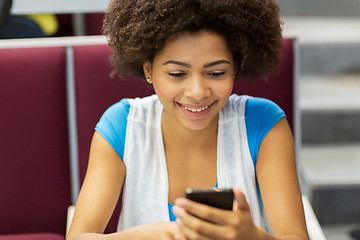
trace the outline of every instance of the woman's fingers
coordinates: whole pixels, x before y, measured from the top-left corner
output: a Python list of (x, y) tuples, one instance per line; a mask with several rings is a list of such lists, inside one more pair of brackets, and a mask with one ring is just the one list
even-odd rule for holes
[[(205, 236), (204, 236), (199, 232), (198, 232), (193, 229), (188, 227), (178, 220), (177, 222), (179, 226), (179, 228), (186, 240), (211, 240)], [(183, 240), (185, 239), (180, 239)]]
[[(190, 214), (206, 221), (220, 225), (227, 225), (231, 215), (232, 215), (232, 211), (220, 209), (213, 207), (208, 206), (204, 204), (199, 203), (189, 200), (185, 198), (180, 198), (175, 201), (175, 206), (179, 207), (184, 209)], [(174, 214), (176, 215), (175, 211)]]
[(250, 209), (249, 205), (244, 194), (240, 189), (241, 188), (236, 187), (233, 189), (234, 197), (234, 201), (235, 199), (234, 206), (233, 210), (237, 211), (241, 210), (245, 211), (249, 211)]
[(173, 212), (178, 217), (176, 221), (182, 234), (186, 236), (189, 239), (207, 240), (212, 239), (219, 239), (223, 236), (224, 232), (224, 227), (220, 225), (216, 224), (210, 222), (192, 215), (183, 208), (174, 205)]
[(212, 207), (192, 201), (185, 198), (176, 199), (173, 211), (178, 218), (177, 223), (182, 234), (189, 240), (198, 239), (202, 240), (215, 239), (236, 239), (240, 236), (246, 236), (248, 231), (251, 232), (253, 224), (250, 211), (250, 207), (246, 199), (245, 195), (241, 192), (240, 188), (234, 188), (234, 202), (233, 211), (224, 210)]

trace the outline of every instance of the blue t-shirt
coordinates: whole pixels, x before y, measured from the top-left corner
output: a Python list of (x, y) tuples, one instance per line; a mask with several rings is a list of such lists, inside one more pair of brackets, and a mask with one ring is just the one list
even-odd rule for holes
[[(257, 156), (260, 145), (263, 139), (270, 130), (281, 118), (285, 117), (285, 113), (278, 105), (271, 101), (263, 98), (258, 98), (254, 97), (247, 100), (245, 108), (245, 121), (249, 148), (255, 170)], [(105, 112), (94, 129), (101, 134), (105, 138), (123, 160), (126, 135), (127, 123), (127, 119), (131, 105), (127, 99), (122, 99), (121, 101), (113, 105)], [(171, 203), (168, 203), (170, 220), (173, 221), (176, 219), (171, 210), (173, 206)]]

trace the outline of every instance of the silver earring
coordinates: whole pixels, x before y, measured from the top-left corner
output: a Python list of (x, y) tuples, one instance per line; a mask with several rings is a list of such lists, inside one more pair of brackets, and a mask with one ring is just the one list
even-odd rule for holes
[(147, 77), (146, 80), (148, 83), (149, 84), (151, 84), (151, 81), (149, 77)]

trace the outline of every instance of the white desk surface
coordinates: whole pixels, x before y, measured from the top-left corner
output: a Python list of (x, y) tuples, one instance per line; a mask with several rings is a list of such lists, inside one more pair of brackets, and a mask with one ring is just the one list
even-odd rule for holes
[(53, 13), (57, 14), (66, 13), (87, 13), (104, 12), (108, 4), (109, 0), (13, 0), (13, 3), (11, 11), (12, 14), (20, 14)]

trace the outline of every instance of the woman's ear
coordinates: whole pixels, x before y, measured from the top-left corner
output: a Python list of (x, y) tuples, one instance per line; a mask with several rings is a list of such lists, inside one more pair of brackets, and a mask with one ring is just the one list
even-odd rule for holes
[(143, 65), (143, 69), (146, 80), (148, 81), (148, 78), (151, 82), (151, 75), (152, 77), (151, 70), (151, 63), (149, 62), (145, 62)]

